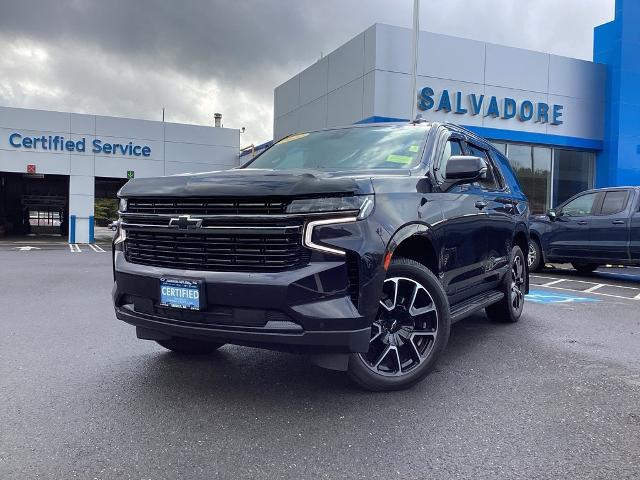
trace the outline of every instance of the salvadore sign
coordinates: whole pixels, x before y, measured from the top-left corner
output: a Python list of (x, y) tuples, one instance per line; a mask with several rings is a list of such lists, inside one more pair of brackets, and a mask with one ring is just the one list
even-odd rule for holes
[(113, 143), (107, 142), (99, 138), (95, 138), (88, 144), (85, 137), (78, 139), (70, 140), (58, 135), (25, 136), (18, 132), (14, 132), (9, 135), (8, 140), (11, 147), (18, 149), (61, 152), (85, 152), (89, 150), (92, 153), (105, 155), (147, 157), (151, 156), (151, 146), (136, 144), (132, 142), (124, 143)]
[(526, 99), (520, 101), (507, 97), (485, 96), (484, 94), (466, 93), (460, 91), (450, 92), (446, 89), (438, 92), (426, 85), (418, 94), (418, 109), (425, 111), (431, 110), (464, 115), (483, 115), (487, 117), (498, 118), (507, 120), (514, 118), (522, 122), (547, 123), (551, 125), (559, 125), (563, 124), (562, 116), (563, 112), (563, 105), (556, 104), (550, 105), (543, 102), (534, 102)]

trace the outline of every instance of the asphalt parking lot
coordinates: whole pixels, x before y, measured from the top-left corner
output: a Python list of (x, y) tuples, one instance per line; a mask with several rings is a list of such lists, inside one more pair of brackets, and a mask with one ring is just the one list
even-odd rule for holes
[(46, 478), (53, 479), (268, 478), (272, 479), (365, 478), (441, 479), (590, 478), (640, 479), (640, 269), (606, 269), (584, 278), (568, 270), (554, 268), (532, 277), (532, 292), (520, 323), (512, 325), (493, 324), (482, 313), (454, 325), (445, 356), (427, 380), (408, 391), (374, 395), (354, 388), (343, 374), (313, 367), (304, 357), (227, 345), (209, 357), (182, 359), (149, 342), (137, 340), (133, 328), (115, 319), (110, 303), (111, 271), (109, 249), (53, 244), (35, 249), (18, 249), (15, 244), (0, 244), (0, 479)]

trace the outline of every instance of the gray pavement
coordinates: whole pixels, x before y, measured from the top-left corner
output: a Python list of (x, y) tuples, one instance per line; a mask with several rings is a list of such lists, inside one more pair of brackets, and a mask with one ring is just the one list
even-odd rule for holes
[[(595, 302), (527, 303), (522, 321), (514, 325), (493, 324), (480, 314), (454, 325), (446, 354), (428, 380), (408, 391), (374, 395), (354, 388), (341, 373), (324, 371), (311, 365), (304, 357), (227, 345), (210, 357), (183, 360), (153, 343), (137, 340), (133, 328), (114, 319), (110, 301), (111, 277), (110, 254), (82, 247), (82, 252), (0, 250), (0, 479), (94, 479), (317, 478), (490, 479), (640, 478), (640, 301), (579, 292)], [(543, 273), (556, 278), (584, 279), (560, 270)], [(539, 286), (535, 289), (558, 294), (572, 293)], [(621, 285), (640, 286), (622, 277)]]

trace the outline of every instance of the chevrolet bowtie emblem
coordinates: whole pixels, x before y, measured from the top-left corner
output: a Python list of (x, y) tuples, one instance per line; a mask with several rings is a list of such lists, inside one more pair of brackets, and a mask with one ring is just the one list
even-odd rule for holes
[(200, 228), (202, 225), (203, 219), (193, 218), (188, 215), (184, 215), (176, 218), (171, 218), (169, 223), (169, 227), (177, 228), (182, 230)]

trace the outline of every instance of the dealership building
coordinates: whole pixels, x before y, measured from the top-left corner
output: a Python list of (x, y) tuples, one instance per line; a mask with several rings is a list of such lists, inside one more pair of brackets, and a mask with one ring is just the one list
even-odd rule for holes
[(413, 106), (427, 120), (460, 124), (492, 141), (497, 148), (506, 153), (531, 201), (532, 210), (539, 212), (560, 203), (579, 191), (593, 187), (640, 184), (640, 16), (640, 0), (616, 0), (615, 20), (595, 28), (593, 62), (421, 31), (418, 44), (417, 89), (412, 92), (412, 30), (377, 23), (275, 89), (274, 102), (274, 140), (295, 132), (349, 124), (409, 120)]
[(96, 199), (114, 199), (118, 189), (130, 178), (148, 177), (226, 169), (238, 165), (240, 131), (235, 129), (62, 112), (0, 107), (0, 234), (9, 236), (37, 232), (36, 221), (55, 225), (53, 231), (74, 243), (89, 243), (94, 241)]

